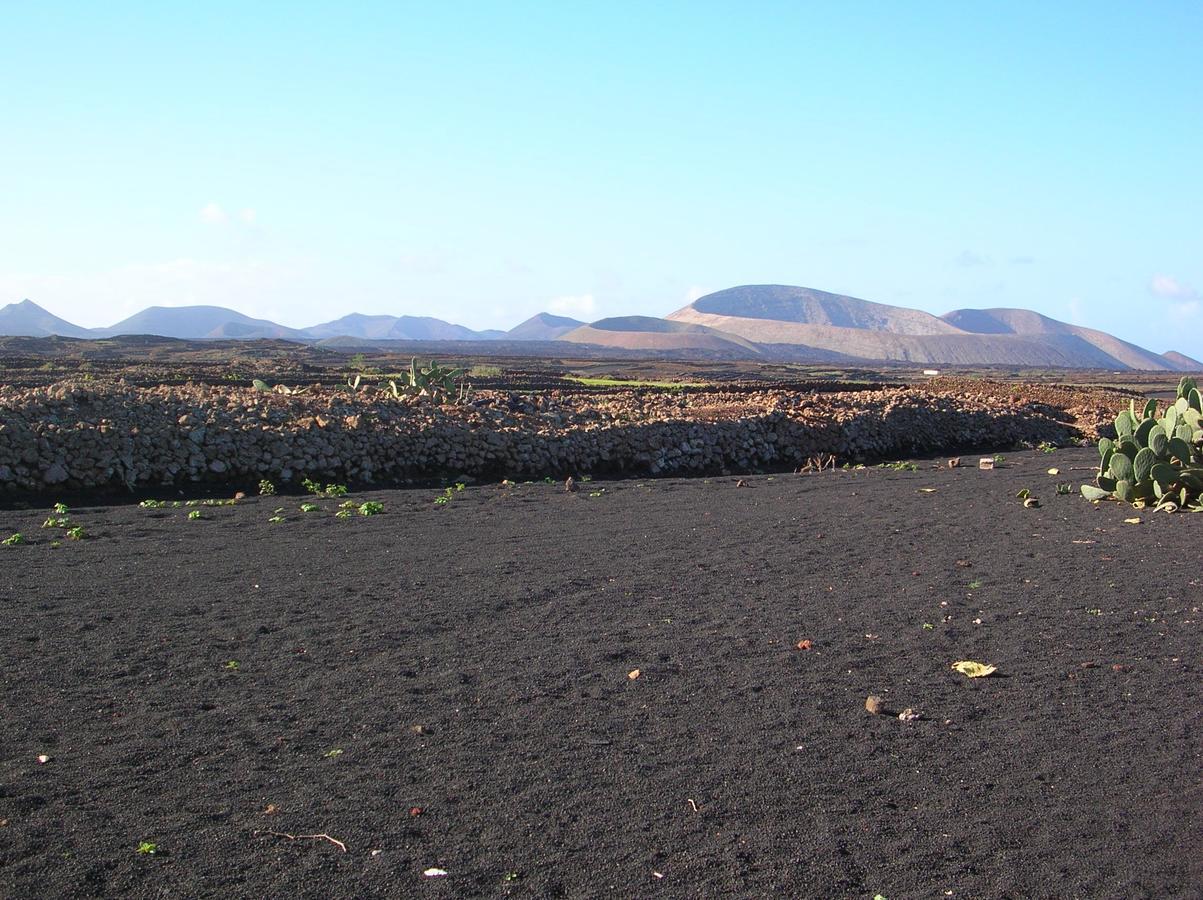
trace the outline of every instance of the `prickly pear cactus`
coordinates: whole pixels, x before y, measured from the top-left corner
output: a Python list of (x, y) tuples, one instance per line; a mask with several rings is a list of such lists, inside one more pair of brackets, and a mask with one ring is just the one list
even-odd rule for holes
[(1138, 414), (1134, 401), (1115, 418), (1116, 439), (1102, 438), (1099, 443), (1100, 463), (1094, 484), (1081, 486), (1081, 493), (1088, 501), (1115, 500), (1131, 503), (1138, 508), (1150, 506), (1172, 512), (1181, 509), (1203, 512), (1203, 401), (1195, 379), (1184, 376), (1179, 383), (1175, 399), (1159, 418), (1157, 400), (1148, 400)]

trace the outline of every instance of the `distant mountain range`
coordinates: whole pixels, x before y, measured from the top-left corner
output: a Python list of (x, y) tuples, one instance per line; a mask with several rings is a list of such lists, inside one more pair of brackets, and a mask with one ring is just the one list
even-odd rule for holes
[(930, 365), (989, 365), (1203, 372), (1203, 363), (1179, 352), (1156, 353), (1100, 331), (1064, 323), (1025, 309), (959, 309), (942, 316), (801, 287), (778, 285), (746, 285), (706, 295), (664, 318), (633, 316), (602, 319), (591, 324), (542, 312), (507, 331), (476, 331), (432, 317), (352, 314), (307, 328), (293, 329), (217, 306), (150, 307), (110, 327), (90, 330), (71, 324), (28, 300), (0, 308), (0, 335), (101, 338), (138, 333), (193, 340), (274, 338), (346, 348), (402, 341), (451, 342), (563, 342), (616, 350), (753, 359), (843, 363), (897, 362)]

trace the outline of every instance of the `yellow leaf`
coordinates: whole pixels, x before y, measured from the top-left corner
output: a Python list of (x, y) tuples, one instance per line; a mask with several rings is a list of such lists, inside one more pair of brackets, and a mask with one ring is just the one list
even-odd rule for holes
[(1132, 518), (1128, 518), (1123, 521), (1127, 524), (1140, 524), (1142, 520), (1138, 517), (1134, 517)]
[(952, 664), (951, 668), (965, 675), (970, 678), (975, 678), (988, 676), (996, 671), (996, 667), (973, 661), (957, 661)]
[(1054, 476), (1059, 474), (1059, 469), (1054, 467), (1047, 470), (1047, 474)]

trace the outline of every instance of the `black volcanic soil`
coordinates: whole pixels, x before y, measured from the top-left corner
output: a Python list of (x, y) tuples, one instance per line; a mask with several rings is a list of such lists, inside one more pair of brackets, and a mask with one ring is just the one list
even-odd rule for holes
[[(819, 475), (588, 483), (573, 495), (552, 484), (470, 487), (439, 507), (433, 489), (369, 492), (387, 511), (370, 519), (297, 512), (300, 497), (252, 498), (187, 520), (187, 509), (77, 506), (69, 514), (90, 536), (51, 549), (45, 511), (0, 511), (0, 537), (20, 529), (31, 543), (0, 547), (3, 683), (0, 765), (0, 897), (484, 897), (1171, 898), (1201, 897), (1200, 535), (1203, 517), (1141, 513), (1076, 497), (1094, 450), (1009, 454), (1007, 468), (836, 471)], [(949, 669), (960, 658), (997, 664), (998, 676), (971, 681)], [(1025, 486), (1043, 502), (1028, 510), (1013, 495)], [(888, 715), (867, 714), (866, 695), (882, 696)], [(1055, 495), (1056, 481), (1074, 481), (1075, 496)], [(904, 723), (895, 714), (909, 706), (923, 717)], [(287, 522), (266, 521), (281, 506)]]

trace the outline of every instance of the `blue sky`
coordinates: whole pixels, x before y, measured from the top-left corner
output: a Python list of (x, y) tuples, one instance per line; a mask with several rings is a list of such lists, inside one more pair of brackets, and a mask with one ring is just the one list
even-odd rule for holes
[(1019, 306), (1102, 329), (1156, 349), (1203, 353), (1203, 10), (1199, 3), (694, 3), (206, 3), (34, 3), (7, 6), (0, 40), (6, 74), (0, 82), (0, 304), (28, 297), (80, 325), (107, 325), (149, 304), (216, 303), (299, 327), (351, 312), (433, 315), (475, 327), (508, 327), (542, 309), (577, 317), (668, 313), (703, 293), (746, 282), (798, 284), (941, 313), (959, 307)]

